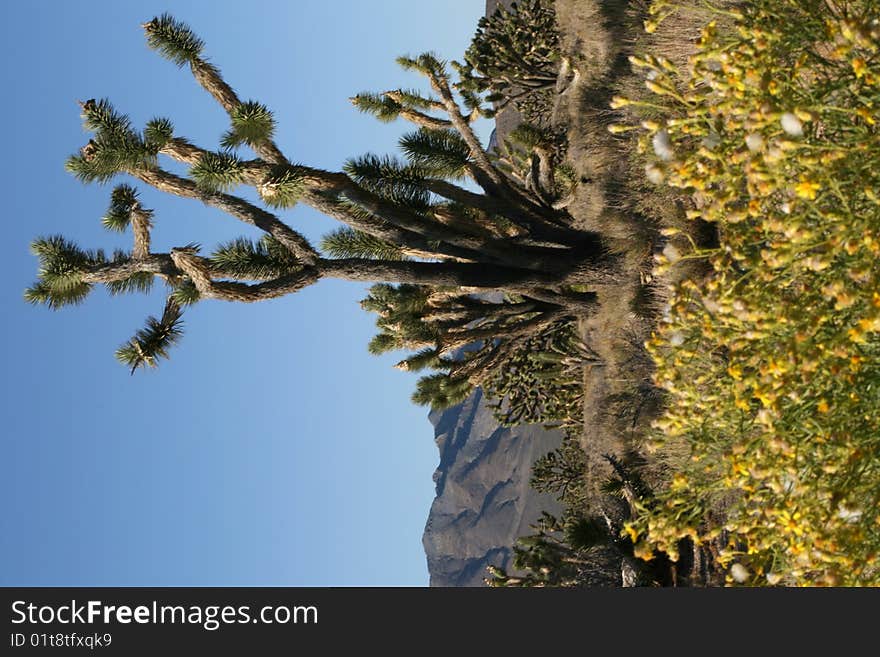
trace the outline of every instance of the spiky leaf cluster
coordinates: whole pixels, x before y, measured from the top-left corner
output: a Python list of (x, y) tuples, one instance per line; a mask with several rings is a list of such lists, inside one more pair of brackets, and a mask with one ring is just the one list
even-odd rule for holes
[(416, 57), (402, 56), (395, 59), (399, 66), (405, 70), (418, 72), (426, 75), (440, 78), (446, 76), (446, 62), (438, 57), (435, 53), (429, 52), (424, 52)]
[(395, 99), (402, 105), (407, 108), (425, 111), (438, 108), (439, 101), (433, 96), (424, 96), (420, 91), (413, 89), (397, 89), (392, 92)]
[(140, 293), (148, 293), (152, 288), (154, 276), (151, 272), (137, 272), (129, 277), (121, 280), (106, 283), (105, 286), (111, 295), (115, 295), (139, 292)]
[(255, 101), (248, 101), (240, 104), (230, 112), (231, 126), (230, 130), (225, 133), (220, 144), (225, 148), (234, 149), (245, 143), (250, 146), (272, 140), (276, 124), (274, 117), (270, 110), (264, 105)]
[(455, 131), (447, 129), (435, 129), (422, 128), (403, 136), (399, 143), (402, 150), (410, 162), (419, 166), (425, 175), (455, 179), (464, 177), (467, 172), (467, 167), (470, 161), (470, 150), (463, 138)]
[(302, 171), (298, 166), (279, 165), (274, 167), (258, 188), (261, 197), (266, 204), (275, 208), (292, 208), (298, 202), (304, 191), (305, 187)]
[(404, 260), (408, 259), (399, 246), (375, 237), (367, 233), (347, 227), (342, 227), (323, 237), (320, 248), (326, 253), (335, 258), (360, 258), (380, 260)]
[(416, 389), (412, 396), (412, 401), (416, 404), (429, 406), (434, 410), (442, 410), (463, 402), (473, 392), (474, 387), (468, 378), (452, 376), (446, 373), (438, 373), (421, 377), (416, 384)]
[(81, 105), (83, 125), (86, 130), (93, 132), (101, 132), (109, 134), (125, 135), (133, 131), (129, 118), (117, 112), (108, 99), (90, 99)]
[(155, 161), (155, 153), (131, 126), (129, 118), (115, 111), (109, 101), (92, 99), (83, 104), (82, 114), (85, 128), (95, 132), (94, 136), (80, 152), (70, 157), (66, 163), (66, 168), (83, 182), (105, 182), (118, 173), (151, 167)]
[(441, 370), (446, 370), (450, 369), (453, 363), (449, 359), (442, 357), (442, 353), (440, 349), (435, 347), (427, 347), (412, 354), (397, 364), (397, 368), (407, 371), (416, 372), (422, 371), (426, 369)]
[(244, 169), (241, 160), (232, 153), (227, 151), (219, 152), (206, 152), (190, 170), (190, 175), (199, 187), (211, 191), (227, 191), (242, 183)]
[(424, 112), (437, 108), (439, 101), (431, 97), (426, 97), (416, 90), (397, 89), (393, 91), (384, 93), (362, 92), (351, 98), (351, 102), (358, 110), (372, 115), (382, 122), (391, 122), (398, 118), (404, 109), (410, 109)]
[(148, 45), (165, 57), (179, 66), (199, 60), (205, 43), (185, 24), (175, 19), (169, 13), (164, 13), (143, 25), (146, 35)]
[(217, 271), (229, 276), (242, 279), (265, 280), (278, 277), (298, 270), (300, 265), (287, 249), (273, 237), (266, 235), (256, 242), (246, 238), (239, 238), (220, 246), (212, 255), (210, 259), (213, 266)]
[(174, 128), (172, 123), (169, 119), (161, 117), (157, 117), (150, 120), (146, 125), (144, 131), (144, 140), (149, 150), (154, 153), (157, 153), (173, 139), (174, 133)]
[(435, 344), (439, 336), (437, 330), (424, 321), (429, 293), (428, 287), (404, 284), (403, 285), (377, 284), (370, 287), (368, 297), (361, 301), (361, 307), (365, 310), (376, 313), (378, 317), (376, 323), (380, 331), (367, 346), (371, 354), (379, 354), (396, 349), (419, 348)]
[(426, 174), (423, 166), (405, 163), (391, 156), (382, 157), (372, 154), (367, 154), (362, 156), (348, 160), (344, 167), (345, 173), (362, 187), (385, 199), (412, 210), (423, 212), (431, 207), (430, 194), (423, 185)]
[(174, 287), (169, 296), (176, 304), (182, 307), (193, 305), (199, 301), (201, 297), (200, 293), (190, 278), (184, 278), (177, 282)]
[(382, 122), (392, 122), (398, 118), (403, 105), (384, 94), (368, 92), (362, 92), (351, 98), (352, 104), (359, 110), (372, 115)]
[(53, 236), (45, 238), (38, 238), (31, 244), (31, 250), (39, 259), (38, 281), (25, 291), (25, 300), (35, 304), (44, 304), (53, 309), (81, 303), (92, 289), (92, 284), (82, 281), (83, 275), (88, 268), (106, 262), (106, 258), (102, 251), (91, 252), (80, 249), (77, 245), (61, 236)]
[(156, 367), (158, 359), (168, 357), (168, 350), (182, 338), (181, 308), (174, 300), (169, 298), (166, 305), (162, 316), (159, 320), (152, 316), (148, 317), (145, 327), (141, 329), (126, 343), (117, 350), (115, 356), (122, 363), (130, 367), (132, 374), (138, 367)]
[(102, 220), (103, 225), (109, 230), (120, 232), (124, 232), (130, 224), (132, 210), (136, 208), (139, 203), (137, 190), (133, 187), (127, 184), (122, 184), (114, 188), (111, 194), (111, 201), (108, 209)]

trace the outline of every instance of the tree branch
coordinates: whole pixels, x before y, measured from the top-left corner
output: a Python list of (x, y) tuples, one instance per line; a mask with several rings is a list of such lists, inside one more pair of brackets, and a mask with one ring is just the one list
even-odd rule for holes
[(148, 272), (168, 278), (177, 277), (180, 273), (171, 259), (169, 254), (150, 254), (143, 258), (137, 259), (132, 258), (124, 261), (107, 263), (90, 268), (83, 273), (82, 281), (88, 283), (110, 283), (126, 279), (137, 273)]
[(150, 231), (151, 227), (150, 212), (141, 208), (139, 204), (135, 204), (130, 213), (130, 219), (133, 232), (133, 246), (132, 257), (137, 260), (145, 258), (150, 254)]
[[(195, 58), (190, 65), (193, 75), (198, 82), (226, 111), (230, 116), (242, 104), (234, 91), (223, 79), (218, 69), (200, 58)], [(288, 160), (277, 146), (273, 140), (269, 139), (252, 145), (252, 147), (262, 160), (275, 164), (289, 164)]]
[(202, 297), (228, 301), (253, 302), (271, 299), (295, 293), (319, 280), (321, 276), (319, 271), (313, 267), (307, 267), (297, 272), (256, 284), (225, 281), (214, 281), (211, 277), (212, 272), (204, 259), (185, 250), (172, 249), (170, 256), (176, 266), (191, 279)]
[(483, 290), (495, 290), (516, 291), (551, 285), (559, 279), (552, 274), (481, 263), (394, 261), (381, 261), (352, 258), (348, 259), (321, 259), (317, 265), (323, 276), (353, 281), (406, 283), (420, 285), (473, 288)]
[(319, 255), (306, 238), (282, 222), (274, 215), (238, 197), (229, 194), (207, 191), (200, 188), (192, 180), (184, 178), (158, 168), (130, 171), (132, 175), (162, 191), (183, 197), (197, 199), (208, 205), (216, 207), (246, 223), (253, 225), (267, 232), (288, 248), (293, 255), (304, 264), (311, 265), (318, 259)]

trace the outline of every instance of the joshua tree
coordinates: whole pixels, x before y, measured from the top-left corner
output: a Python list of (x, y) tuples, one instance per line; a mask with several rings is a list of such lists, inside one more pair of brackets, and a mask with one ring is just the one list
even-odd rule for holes
[(492, 15), (480, 19), (477, 31), (462, 64), (454, 64), (461, 77), (458, 86), (461, 92), (479, 94), (490, 92), (484, 99), (496, 105), (490, 114), (498, 111), (511, 102), (523, 111), (536, 94), (556, 88), (561, 61), (555, 11), (550, 0), (522, 0), (507, 7), (500, 4)]
[[(108, 229), (133, 231), (133, 250), (112, 254), (84, 250), (60, 236), (37, 239), (32, 246), (40, 261), (39, 281), (25, 293), (27, 300), (54, 308), (82, 301), (95, 284), (104, 284), (113, 292), (146, 290), (157, 277), (170, 287), (165, 310), (117, 351), (117, 357), (133, 369), (154, 364), (179, 337), (181, 310), (201, 299), (252, 302), (294, 293), (325, 278), (377, 282), (362, 306), (378, 313), (381, 332), (370, 346), (375, 353), (398, 348), (419, 350), (400, 364), (407, 369), (435, 368), (440, 373), (422, 379), (415, 399), (440, 405), (454, 403), (493, 372), (525, 339), (563, 319), (591, 311), (596, 298), (590, 287), (615, 277), (615, 264), (599, 235), (572, 229), (566, 211), (554, 209), (549, 189), (537, 194), (499, 167), (482, 147), (471, 125), (481, 112), (479, 96), (470, 92), (458, 100), (443, 63), (431, 54), (399, 59), (401, 66), (424, 75), (434, 93), (429, 95), (403, 90), (358, 94), (351, 101), (384, 121), (403, 117), (418, 128), (400, 140), (405, 159), (368, 155), (347, 161), (343, 171), (332, 172), (292, 163), (272, 138), (276, 119), (262, 103), (240, 100), (215, 67), (202, 57), (203, 42), (185, 25), (164, 14), (143, 25), (149, 45), (179, 66), (188, 65), (197, 81), (227, 112), (231, 125), (218, 150), (206, 150), (175, 134), (169, 119), (153, 119), (140, 131), (105, 99), (82, 102), (82, 119), (94, 138), (67, 161), (67, 168), (83, 182), (105, 182), (120, 174), (178, 196), (199, 200), (265, 232), (262, 240), (237, 239), (204, 256), (192, 243), (158, 252), (150, 243), (154, 214), (141, 205), (135, 188), (125, 183), (115, 188), (104, 223)], [(300, 201), (339, 221), (343, 225), (325, 238), (319, 250), (276, 214)], [(261, 207), (231, 193), (238, 184), (254, 186), (266, 207)], [(177, 175), (162, 167), (162, 157), (191, 165), (187, 176)], [(244, 160), (236, 149), (248, 145), (256, 157)], [(476, 182), (477, 192), (457, 183), (465, 178)]]

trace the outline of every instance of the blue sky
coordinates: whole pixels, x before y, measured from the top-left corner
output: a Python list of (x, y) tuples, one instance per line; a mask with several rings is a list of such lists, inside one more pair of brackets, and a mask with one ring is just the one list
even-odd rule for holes
[[(173, 119), (177, 134), (213, 148), (227, 127), (225, 114), (189, 75), (147, 48), (140, 24), (167, 10), (191, 25), (207, 43), (206, 54), (243, 97), (267, 103), (278, 119), (277, 141), (291, 160), (337, 170), (346, 158), (368, 152), (389, 153), (408, 124), (385, 125), (357, 112), (346, 99), (359, 91), (418, 86), (421, 81), (396, 67), (395, 56), (433, 50), (448, 59), (461, 58), (484, 8), (483, 0), (406, 1), (132, 2), (90, 1), (4, 3), (0, 46), (6, 151), (2, 171), (6, 234), (2, 276), (4, 368), (0, 543), (1, 585), (426, 585), (428, 580), (420, 538), (434, 490), (431, 475), (439, 460), (425, 409), (408, 402), (416, 377), (392, 369), (397, 356), (371, 357), (365, 347), (374, 332), (374, 318), (357, 307), (367, 286), (327, 280), (292, 297), (247, 306), (205, 301), (185, 314), (186, 334), (168, 362), (131, 377), (112, 352), (164, 304), (161, 284), (151, 294), (112, 298), (97, 289), (83, 305), (54, 311), (25, 304), (21, 292), (36, 279), (36, 261), (27, 248), (33, 237), (61, 233), (87, 248), (130, 248), (131, 235), (110, 234), (100, 226), (112, 186), (83, 186), (63, 170), (64, 160), (86, 142), (75, 101), (107, 97), (139, 126), (156, 115)], [(154, 249), (197, 241), (207, 248), (240, 235), (258, 237), (258, 232), (194, 201), (166, 197), (139, 184), (144, 205), (155, 210)], [(335, 225), (307, 208), (296, 208), (282, 217), (314, 241)]]

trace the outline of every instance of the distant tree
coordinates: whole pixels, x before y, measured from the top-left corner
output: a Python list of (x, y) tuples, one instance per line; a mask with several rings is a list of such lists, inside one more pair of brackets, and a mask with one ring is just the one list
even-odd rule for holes
[(524, 423), (542, 423), (546, 425), (578, 425), (582, 422), (583, 386), (583, 369), (586, 364), (597, 362), (599, 357), (584, 345), (573, 321), (562, 321), (554, 324), (522, 341), (516, 350), (509, 354), (503, 367), (499, 369), (483, 384), (488, 396), (496, 400), (493, 404), (495, 418), (504, 426), (512, 426)]
[(609, 574), (597, 556), (597, 551), (608, 545), (613, 545), (614, 541), (602, 519), (577, 516), (562, 518), (543, 512), (540, 520), (531, 526), (534, 533), (517, 539), (513, 549), (513, 572), (509, 573), (503, 568), (492, 565), (488, 566), (489, 577), (484, 582), (491, 587), (573, 587), (595, 585), (600, 580), (609, 580)]
[[(117, 358), (134, 370), (157, 363), (180, 337), (182, 310), (202, 299), (251, 302), (292, 294), (325, 278), (377, 282), (362, 306), (378, 314), (380, 331), (369, 347), (375, 353), (396, 349), (416, 350), (399, 365), (407, 370), (435, 369), (437, 373), (421, 379), (414, 399), (439, 406), (455, 403), (481, 382), (532, 335), (564, 319), (592, 311), (597, 299), (591, 287), (616, 277), (616, 266), (600, 235), (571, 228), (566, 211), (553, 208), (552, 190), (528, 188), (495, 164), (483, 148), (471, 125), (482, 111), (477, 93), (465, 93), (466, 108), (457, 100), (443, 62), (431, 54), (399, 58), (399, 64), (426, 77), (433, 94), (401, 89), (353, 97), (355, 106), (385, 121), (403, 117), (418, 128), (399, 140), (404, 159), (370, 154), (350, 160), (337, 173), (291, 162), (274, 141), (275, 117), (262, 103), (240, 100), (216, 67), (202, 57), (203, 43), (188, 27), (166, 14), (143, 25), (149, 45), (179, 66), (187, 65), (198, 82), (227, 112), (231, 125), (217, 150), (207, 150), (175, 134), (171, 120), (156, 117), (140, 131), (105, 99), (81, 103), (84, 125), (94, 136), (67, 164), (67, 168), (83, 182), (107, 182), (121, 173), (167, 193), (203, 202), (265, 232), (260, 241), (240, 237), (205, 256), (198, 245), (186, 244), (158, 252), (150, 242), (155, 213), (143, 206), (134, 187), (124, 183), (114, 189), (104, 223), (109, 230), (132, 230), (133, 249), (110, 254), (83, 249), (59, 235), (37, 239), (32, 246), (40, 261), (39, 280), (26, 293), (27, 300), (54, 308), (81, 302), (96, 284), (104, 284), (113, 294), (148, 290), (157, 277), (170, 287), (165, 309), (117, 351)], [(341, 227), (324, 238), (319, 250), (274, 212), (302, 202), (341, 222)], [(265, 208), (231, 193), (239, 184), (255, 187)], [(160, 165), (161, 157), (189, 165), (188, 175), (177, 175)], [(248, 145), (257, 157), (245, 160), (236, 149)], [(479, 192), (457, 183), (465, 178), (475, 182)]]
[(480, 19), (476, 33), (462, 63), (454, 64), (461, 77), (457, 87), (465, 94), (488, 94), (484, 99), (495, 106), (487, 115), (493, 114), (511, 103), (521, 109), (537, 94), (556, 88), (561, 61), (555, 11), (551, 0), (521, 0), (506, 7), (501, 3), (491, 15)]

